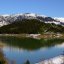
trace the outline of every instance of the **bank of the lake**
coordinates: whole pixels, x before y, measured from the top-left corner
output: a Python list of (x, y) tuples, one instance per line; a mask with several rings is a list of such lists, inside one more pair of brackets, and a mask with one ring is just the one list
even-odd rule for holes
[(37, 39), (46, 38), (55, 38), (56, 36), (56, 38), (60, 37), (64, 37), (64, 34), (56, 33), (45, 33), (43, 34), (0, 34), (0, 36), (11, 36), (20, 37), (18, 38), (23, 37), (28, 37)]
[(34, 63), (37, 64), (64, 64), (64, 55), (60, 55), (56, 57), (55, 57), (42, 61), (38, 63)]

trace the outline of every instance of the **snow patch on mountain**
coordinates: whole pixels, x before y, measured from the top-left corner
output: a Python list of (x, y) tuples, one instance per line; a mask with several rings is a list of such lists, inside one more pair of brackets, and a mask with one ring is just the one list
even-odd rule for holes
[(0, 16), (6, 17), (11, 15), (8, 14), (4, 14), (6, 15), (2, 15)]
[(0, 27), (4, 25), (6, 25), (11, 23), (17, 20), (18, 22), (18, 20), (27, 19), (36, 19), (46, 23), (52, 23), (57, 24), (64, 25), (64, 18), (56, 18), (48, 17), (44, 15), (40, 15), (32, 13), (25, 13), (23, 14), (15, 14), (7, 15), (9, 14), (1, 15), (0, 16)]
[(62, 17), (58, 17), (60, 18), (54, 18), (57, 20), (61, 22), (64, 22), (64, 18)]

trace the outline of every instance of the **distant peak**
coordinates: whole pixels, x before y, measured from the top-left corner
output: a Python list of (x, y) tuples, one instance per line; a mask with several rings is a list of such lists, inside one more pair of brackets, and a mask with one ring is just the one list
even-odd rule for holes
[(31, 16), (36, 17), (38, 15), (34, 13), (24, 13), (23, 15), (27, 16)]

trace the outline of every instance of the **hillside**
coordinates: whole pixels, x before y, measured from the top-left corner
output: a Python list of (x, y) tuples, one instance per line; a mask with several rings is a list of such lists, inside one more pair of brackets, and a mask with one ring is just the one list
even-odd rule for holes
[(32, 13), (25, 13), (23, 14), (19, 13), (21, 14), (17, 14), (7, 15), (0, 15), (0, 27), (2, 27), (2, 26), (10, 24), (16, 21), (22, 21), (24, 19), (34, 19), (42, 21), (46, 23), (53, 23), (59, 25), (57, 24), (62, 25), (64, 26), (64, 18), (54, 18), (43, 15), (36, 14)]
[(59, 25), (52, 23), (45, 23), (43, 20), (41, 21), (37, 19), (24, 19), (20, 20), (15, 20), (17, 21), (10, 23), (12, 24), (5, 25), (1, 27), (0, 28), (0, 32), (1, 34), (6, 33), (11, 34), (9, 33), (14, 34), (18, 34), (22, 33), (31, 34), (35, 34), (38, 33), (36, 34), (40, 33), (42, 34), (45, 33), (49, 32), (49, 33), (53, 32), (54, 33), (64, 33), (64, 26), (57, 24)]

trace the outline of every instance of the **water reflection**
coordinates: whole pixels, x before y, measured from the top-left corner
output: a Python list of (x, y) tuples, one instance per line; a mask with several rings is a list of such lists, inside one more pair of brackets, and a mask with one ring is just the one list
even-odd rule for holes
[(64, 46), (64, 42), (61, 44), (54, 45), (56, 46), (54, 47), (63, 48)]
[(25, 64), (30, 64), (30, 61), (28, 59)]
[(34, 64), (43, 60), (46, 59), (59, 55), (63, 53), (64, 49), (63, 45), (64, 45), (63, 41), (64, 43), (64, 39), (59, 38), (49, 39), (41, 39), (39, 40), (31, 38), (24, 38), (12, 37), (6, 36), (8, 37), (4, 36), (0, 36), (0, 44), (2, 45), (1, 49), (5, 55), (5, 56), (11, 64), (15, 64), (13, 63), (18, 64), (28, 64), (26, 63), (30, 64), (28, 63), (33, 64)]
[(64, 42), (64, 39), (60, 38), (48, 39), (39, 39), (41, 40), (30, 38), (21, 38), (9, 36), (0, 36), (0, 40), (1, 42), (11, 46), (15, 46), (16, 47), (25, 49), (29, 50), (33, 50), (40, 49), (42, 47), (51, 47), (57, 45), (55, 44), (60, 44)]
[(55, 47), (47, 48), (45, 49), (41, 48), (37, 50), (32, 50), (32, 51), (21, 49), (17, 49), (16, 47), (16, 49), (13, 47), (4, 47), (3, 50), (4, 54), (6, 54), (6, 58), (9, 59), (10, 62), (15, 62), (17, 64), (23, 64), (27, 62), (28, 59), (30, 63), (30, 64), (34, 64), (43, 60), (48, 59), (52, 57), (58, 56), (59, 55), (63, 53), (64, 49), (64, 48), (59, 48)]
[(7, 45), (14, 46), (25, 49), (30, 50), (38, 49), (43, 46), (42, 45), (42, 44), (39, 40), (30, 38), (23, 38), (11, 37), (0, 37), (0, 41), (7, 44)]

